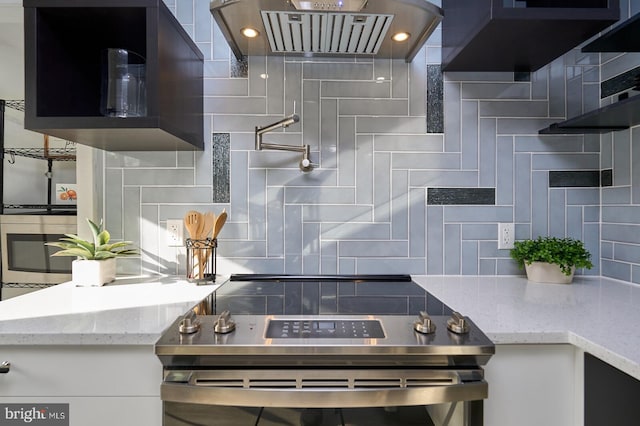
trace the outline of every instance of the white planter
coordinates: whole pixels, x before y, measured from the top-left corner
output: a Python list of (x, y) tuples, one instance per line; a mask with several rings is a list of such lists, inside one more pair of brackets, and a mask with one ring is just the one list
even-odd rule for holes
[(532, 262), (530, 265), (525, 262), (525, 267), (528, 280), (543, 283), (549, 283), (568, 284), (572, 282), (575, 270), (575, 267), (572, 268), (571, 275), (568, 276), (563, 273), (558, 265), (544, 262)]
[(101, 286), (107, 283), (114, 281), (116, 276), (116, 261), (115, 257), (110, 259), (102, 260), (74, 260), (72, 263), (72, 280), (76, 285), (83, 286)]

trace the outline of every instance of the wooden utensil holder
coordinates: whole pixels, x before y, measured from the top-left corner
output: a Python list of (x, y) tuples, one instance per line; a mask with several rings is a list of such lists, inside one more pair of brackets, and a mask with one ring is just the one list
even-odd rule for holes
[(208, 238), (204, 239), (195, 239), (187, 238), (185, 242), (187, 260), (186, 271), (187, 279), (191, 281), (210, 281), (215, 280), (216, 273), (217, 243), (217, 239)]

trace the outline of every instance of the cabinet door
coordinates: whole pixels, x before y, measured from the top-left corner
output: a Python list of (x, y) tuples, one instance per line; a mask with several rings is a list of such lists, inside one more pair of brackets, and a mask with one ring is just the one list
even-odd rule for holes
[(0, 402), (5, 401), (4, 397), (59, 396), (158, 396), (162, 377), (162, 366), (153, 352), (153, 346), (85, 346), (0, 346), (0, 360), (12, 362), (9, 373), (0, 375)]
[(640, 382), (634, 378), (593, 356), (585, 352), (584, 364), (585, 378), (585, 402), (584, 406), (585, 414), (584, 426), (600, 426), (604, 425), (627, 426), (637, 426), (640, 421), (640, 407), (638, 403), (640, 399)]
[[(484, 424), (488, 426), (574, 426), (581, 425), (579, 402), (575, 391), (580, 387), (581, 369), (575, 364), (583, 358), (576, 355), (577, 349), (570, 345), (496, 345), (496, 352), (485, 368), (485, 376), (489, 386), (489, 395), (484, 405)], [(614, 423), (604, 423), (599, 426), (610, 425)]]

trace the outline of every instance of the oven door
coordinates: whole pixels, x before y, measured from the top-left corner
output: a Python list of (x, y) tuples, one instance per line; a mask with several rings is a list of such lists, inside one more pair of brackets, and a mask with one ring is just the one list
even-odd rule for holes
[[(176, 370), (167, 372), (161, 388), (161, 395), (164, 405), (164, 425), (208, 424), (223, 425), (429, 425), (471, 426), (482, 425), (482, 400), (487, 397), (487, 384), (482, 377), (482, 370), (455, 371), (432, 369), (270, 369), (266, 370)], [(215, 419), (215, 423), (207, 423), (207, 419)]]

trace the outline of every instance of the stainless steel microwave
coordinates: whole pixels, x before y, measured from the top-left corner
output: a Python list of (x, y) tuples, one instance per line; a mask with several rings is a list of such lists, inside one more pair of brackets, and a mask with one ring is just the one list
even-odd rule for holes
[(47, 242), (53, 242), (57, 241), (66, 234), (77, 234), (77, 221), (75, 215), (0, 215), (0, 248), (2, 256), (2, 283), (49, 284), (57, 284), (71, 280), (71, 262), (75, 259), (71, 257), (50, 257), (59, 248), (44, 245)]

